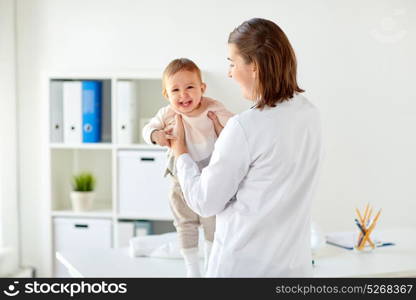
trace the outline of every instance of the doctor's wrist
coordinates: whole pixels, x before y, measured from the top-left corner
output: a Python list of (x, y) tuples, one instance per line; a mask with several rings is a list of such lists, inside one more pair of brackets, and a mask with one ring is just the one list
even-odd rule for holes
[(177, 158), (181, 155), (185, 153), (189, 153), (188, 152), (186, 145), (175, 145), (173, 148), (173, 150), (175, 158)]

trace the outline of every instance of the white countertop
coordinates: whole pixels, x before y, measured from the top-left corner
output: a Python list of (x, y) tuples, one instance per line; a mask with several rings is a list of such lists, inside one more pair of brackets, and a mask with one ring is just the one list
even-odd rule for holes
[(351, 250), (347, 250), (330, 245), (326, 245), (315, 257), (316, 264), (314, 270), (314, 277), (403, 277), (416, 276), (416, 229), (407, 228), (392, 230), (383, 230), (377, 234), (383, 241), (396, 243), (394, 246), (390, 246), (377, 248), (368, 253), (365, 252), (361, 253)]
[(95, 250), (89, 253), (84, 252), (56, 253), (57, 259), (63, 263), (73, 277), (185, 277), (185, 268), (183, 259), (173, 259), (142, 257), (131, 257), (128, 252), (128, 248), (120, 248), (118, 249), (109, 249)]
[[(314, 277), (405, 277), (416, 276), (416, 229), (408, 229), (387, 230), (379, 234), (383, 241), (393, 242), (397, 245), (378, 248), (369, 253), (358, 253), (329, 245), (325, 245), (315, 256)], [(110, 249), (95, 250), (91, 252), (56, 252), (57, 259), (64, 264), (72, 276), (77, 277), (185, 277), (185, 267), (182, 259), (170, 259), (143, 257), (130, 257), (126, 248)]]

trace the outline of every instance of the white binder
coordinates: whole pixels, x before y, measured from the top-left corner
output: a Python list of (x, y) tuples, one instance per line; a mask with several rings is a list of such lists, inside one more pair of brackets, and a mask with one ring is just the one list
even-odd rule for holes
[(135, 84), (133, 81), (118, 81), (117, 84), (117, 140), (119, 144), (129, 144), (138, 142), (139, 138), (138, 118), (137, 103), (137, 94)]
[(63, 143), (63, 85), (62, 81), (51, 81), (50, 86), (50, 142), (55, 143)]
[(63, 106), (64, 114), (63, 112), (64, 122), (64, 143), (82, 143), (82, 81), (65, 81), (63, 84)]

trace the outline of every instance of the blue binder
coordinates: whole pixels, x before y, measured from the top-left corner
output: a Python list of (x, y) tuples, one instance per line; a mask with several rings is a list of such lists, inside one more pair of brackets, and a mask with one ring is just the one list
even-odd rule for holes
[(84, 143), (96, 143), (101, 141), (102, 113), (102, 81), (82, 81), (82, 117), (83, 129), (82, 134)]

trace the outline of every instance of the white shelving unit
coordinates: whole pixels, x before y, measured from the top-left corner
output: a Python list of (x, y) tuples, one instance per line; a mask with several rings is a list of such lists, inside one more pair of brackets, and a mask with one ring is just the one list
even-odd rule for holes
[[(136, 212), (119, 214), (119, 159), (120, 151), (133, 151), (154, 154), (159, 157), (161, 153), (165, 153), (166, 149), (156, 146), (144, 144), (141, 135), (142, 127), (148, 119), (155, 115), (157, 110), (168, 103), (161, 95), (161, 71), (150, 70), (129, 73), (123, 72), (99, 73), (45, 73), (43, 85), (44, 102), (48, 116), (45, 116), (45, 130), (48, 136), (45, 175), (48, 187), (45, 196), (47, 200), (48, 214), (48, 228), (50, 263), (50, 275), (54, 276), (57, 265), (55, 254), (57, 240), (62, 240), (62, 236), (57, 236), (56, 225), (58, 221), (64, 218), (71, 221), (90, 222), (106, 220), (111, 221), (111, 247), (118, 247), (118, 235), (121, 222), (127, 222), (135, 220), (166, 221), (158, 225), (164, 232), (174, 230), (167, 193), (164, 199), (151, 199), (162, 207), (160, 213), (146, 213)], [(50, 110), (52, 105), (50, 87), (52, 81), (67, 81), (69, 80), (99, 80), (103, 82), (103, 115), (102, 134), (104, 141), (100, 143), (89, 143), (69, 144), (52, 142), (50, 137)], [(117, 134), (117, 116), (118, 102), (116, 89), (118, 82), (128, 80), (132, 82), (136, 88), (137, 114), (139, 128), (137, 142), (129, 144), (119, 144)], [(71, 207), (70, 196), (71, 187), (70, 182), (72, 175), (80, 171), (90, 171), (97, 177), (96, 196), (93, 209), (87, 212), (74, 212)], [(160, 187), (169, 184), (167, 178), (163, 178), (164, 170), (158, 170), (160, 174)], [(89, 225), (76, 225), (82, 228)], [(88, 245), (85, 250), (89, 252)], [(86, 239), (82, 236), (80, 240)], [(96, 228), (94, 224), (91, 228)]]

